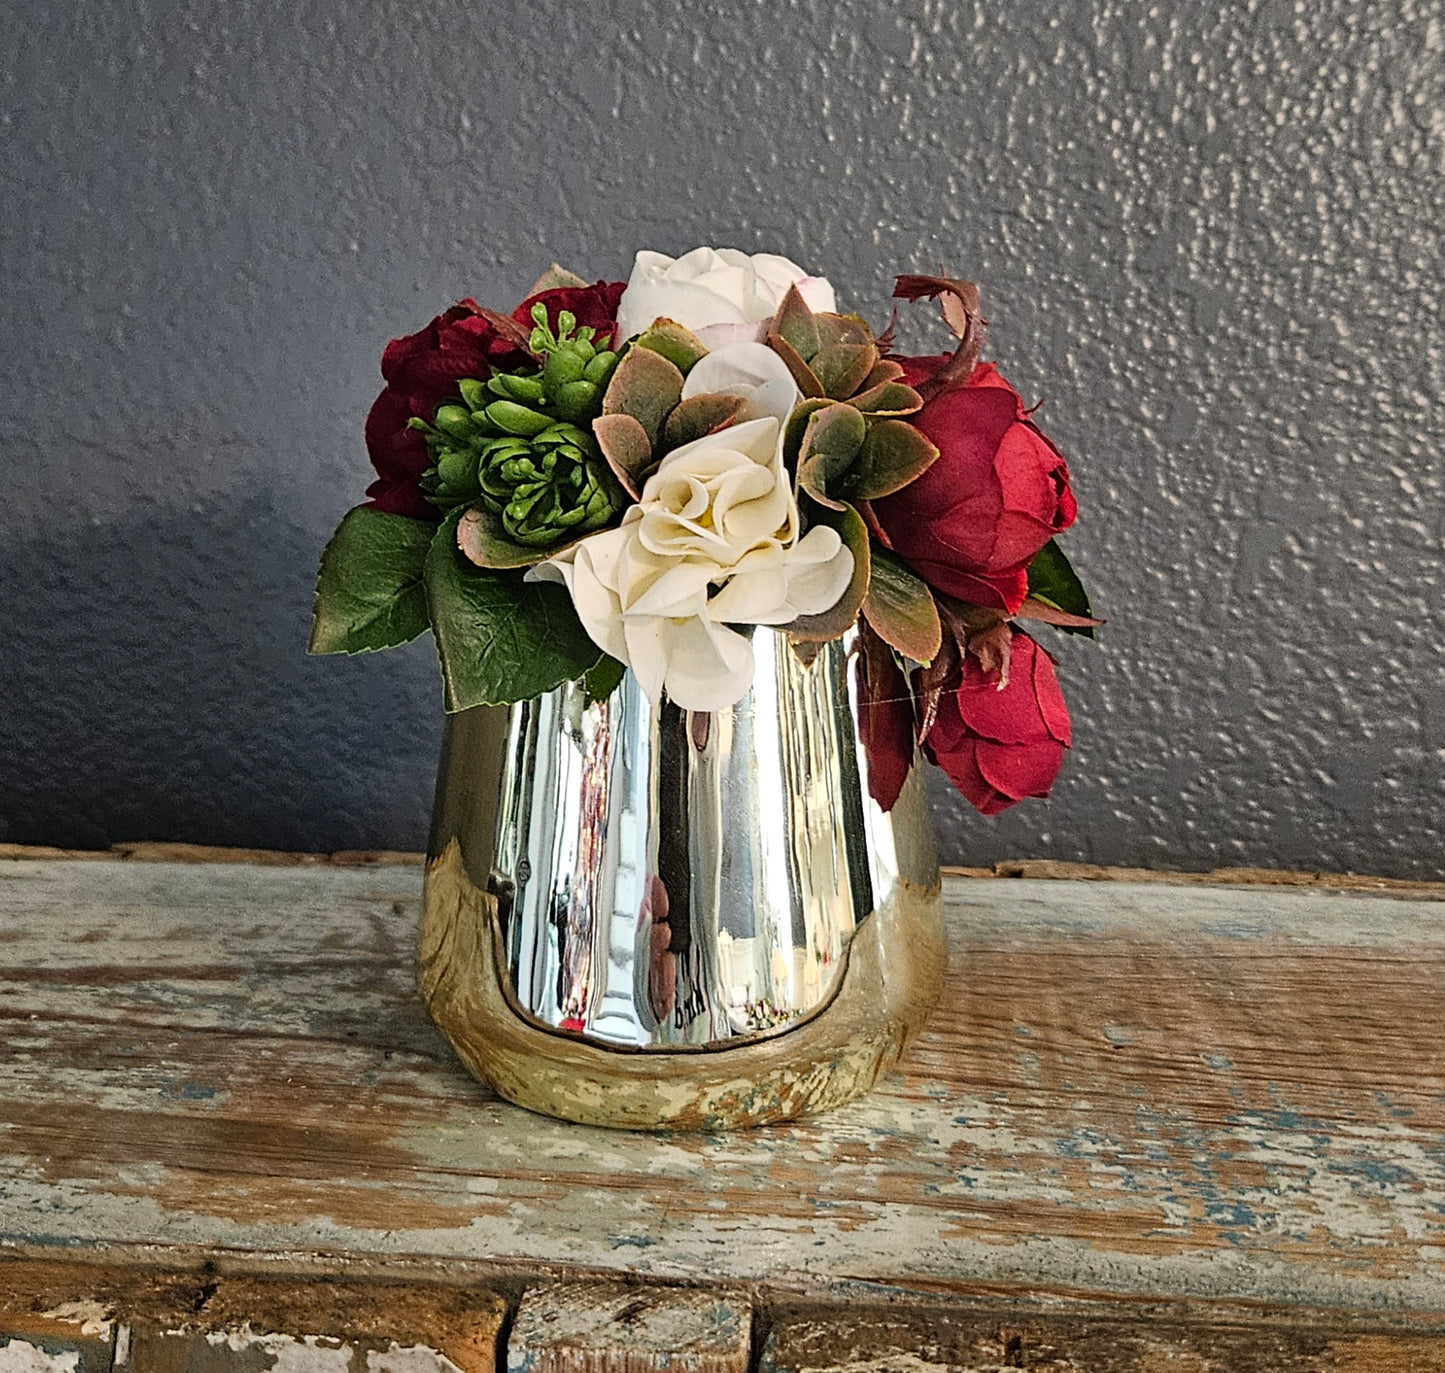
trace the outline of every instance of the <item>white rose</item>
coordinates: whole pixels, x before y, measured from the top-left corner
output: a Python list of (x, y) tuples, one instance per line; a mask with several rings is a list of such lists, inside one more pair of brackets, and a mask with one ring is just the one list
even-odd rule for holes
[(835, 312), (835, 291), (825, 278), (811, 276), (787, 258), (769, 254), (748, 255), (736, 250), (700, 247), (677, 259), (651, 251), (640, 251), (618, 309), (619, 335), (625, 339), (641, 333), (660, 317), (670, 318), (696, 334), (708, 348), (744, 340), (760, 341), (763, 323), (774, 315), (790, 285), (796, 284), (807, 305), (816, 312)]
[(605, 651), (631, 667), (648, 698), (659, 702), (664, 692), (681, 709), (717, 711), (738, 702), (752, 686), (754, 666), (751, 642), (728, 625), (778, 625), (832, 608), (846, 589), (853, 573), (853, 555), (834, 529), (820, 524), (798, 538), (799, 513), (781, 454), (781, 419), (769, 416), (740, 423), (672, 451), (645, 484), (639, 502), (628, 509), (619, 527), (594, 534), (530, 570), (529, 577), (564, 582), (588, 635)]

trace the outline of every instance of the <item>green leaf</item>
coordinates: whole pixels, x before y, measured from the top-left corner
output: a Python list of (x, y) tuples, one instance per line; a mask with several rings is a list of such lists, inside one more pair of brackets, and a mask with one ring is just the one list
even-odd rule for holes
[(678, 447), (714, 432), (732, 423), (747, 405), (745, 397), (721, 393), (709, 393), (694, 396), (684, 400), (670, 413), (664, 427), (663, 437), (666, 448)]
[[(1092, 617), (1092, 611), (1088, 594), (1069, 560), (1055, 540), (1051, 539), (1030, 562), (1027, 571), (1029, 596), (1070, 615)], [(1066, 626), (1058, 626), (1066, 632), (1075, 633), (1091, 639), (1096, 637), (1093, 627)]]
[(938, 458), (938, 450), (921, 431), (903, 419), (885, 419), (869, 425), (866, 441), (858, 457), (838, 484), (837, 494), (852, 499), (876, 499), (898, 491), (921, 475)]
[(518, 544), (507, 536), (500, 516), (483, 505), (463, 511), (457, 530), (457, 546), (468, 560), (478, 567), (492, 569), (509, 569), (522, 568), (544, 560), (576, 540), (559, 541), (557, 545), (549, 547), (529, 547)]
[(586, 287), (589, 283), (584, 278), (554, 262), (531, 287), (524, 299), (534, 296), (553, 289)]
[(803, 357), (791, 343), (774, 329), (767, 334), (766, 343), (786, 364), (800, 392), (807, 398), (819, 398), (824, 396), (823, 387)]
[(646, 430), (640, 421), (628, 414), (610, 414), (597, 417), (592, 424), (593, 434), (604, 457), (614, 475), (633, 500), (638, 499), (643, 485), (652, 468), (653, 445)]
[(627, 670), (627, 666), (604, 652), (595, 665), (584, 674), (583, 681), (588, 705), (607, 701), (620, 684)]
[(429, 546), (437, 527), (433, 522), (380, 511), (367, 507), (356, 507), (345, 516), (321, 556), (308, 651), (313, 654), (356, 653), (381, 650), (411, 642), (430, 625), (422, 576)]
[(879, 419), (890, 417), (899, 417), (915, 413), (922, 408), (922, 399), (914, 389), (896, 381), (886, 381), (870, 387), (852, 396), (848, 402), (861, 411)]
[(835, 403), (824, 397), (808, 397), (797, 403), (785, 422), (783, 448), (785, 464), (790, 471), (796, 472), (799, 454), (811, 416)]
[(936, 657), (941, 647), (942, 629), (938, 608), (927, 585), (891, 551), (875, 544), (871, 550), (872, 564), (869, 586), (862, 608), (865, 619), (881, 639), (908, 658), (926, 664)]
[(854, 568), (850, 582), (837, 603), (830, 609), (817, 615), (801, 617), (784, 627), (794, 640), (825, 642), (838, 638), (856, 622), (870, 583), (870, 540), (866, 526), (860, 514), (849, 504), (837, 511), (819, 505), (809, 511), (809, 525), (826, 524), (835, 528), (854, 555)]
[(675, 364), (652, 349), (634, 346), (624, 354), (613, 375), (604, 397), (603, 408), (604, 415), (628, 414), (642, 425), (652, 449), (657, 450), (665, 420), (681, 399), (684, 382), (683, 374)]
[(811, 359), (820, 346), (819, 330), (816, 318), (795, 285), (790, 285), (772, 322), (771, 331), (780, 336), (801, 359)]
[(830, 488), (845, 488), (851, 466), (864, 444), (867, 429), (863, 416), (846, 403), (835, 403), (811, 412), (800, 447), (797, 471), (797, 484), (819, 503), (835, 510), (843, 510), (843, 503), (834, 496)]
[(866, 320), (856, 314), (844, 315), (833, 313), (824, 313), (816, 316), (820, 339), (820, 347), (829, 347), (840, 344), (873, 345), (875, 341), (871, 327)]
[(826, 395), (835, 399), (847, 399), (857, 391), (878, 360), (877, 349), (870, 344), (838, 343), (820, 349), (809, 361), (810, 368), (819, 381)]
[(426, 598), (441, 665), (446, 711), (454, 712), (482, 704), (508, 704), (532, 698), (586, 675), (602, 656), (579, 622), (565, 587), (554, 582), (526, 582), (520, 572), (481, 569), (464, 560), (457, 547), (458, 512), (448, 517), (437, 531), (427, 555), (425, 574)]
[(634, 346), (648, 349), (661, 355), (676, 366), (684, 376), (706, 353), (707, 349), (693, 333), (671, 319), (659, 318), (652, 326), (636, 338)]

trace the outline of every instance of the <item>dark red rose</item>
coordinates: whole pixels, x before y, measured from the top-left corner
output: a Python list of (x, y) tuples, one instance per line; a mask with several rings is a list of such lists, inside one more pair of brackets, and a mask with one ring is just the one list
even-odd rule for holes
[(387, 385), (369, 411), (365, 428), (366, 445), (379, 478), (366, 489), (372, 508), (419, 518), (438, 519), (441, 513), (423, 496), (417, 482), (431, 462), (422, 434), (406, 427), (413, 416), (430, 420), (439, 404), (456, 395), (456, 382), (464, 377), (487, 378), (495, 366), (514, 368), (524, 365), (529, 357), (484, 315), (470, 297), (451, 308), (413, 335), (393, 340), (384, 349), (381, 370)]
[(592, 286), (554, 289), (542, 292), (528, 298), (513, 313), (513, 318), (529, 330), (534, 322), (531, 317), (532, 307), (539, 302), (547, 305), (549, 324), (555, 331), (557, 315), (564, 310), (573, 314), (579, 327), (594, 328), (598, 345), (604, 347), (612, 341), (615, 332), (618, 305), (627, 283), (599, 281)]
[(1047, 797), (1071, 737), (1069, 716), (1049, 654), (1024, 632), (1012, 627), (1007, 682), (1001, 689), (998, 670), (985, 671), (972, 653), (966, 654), (941, 694), (935, 718), (923, 743), (926, 755), (946, 772), (967, 800), (985, 816), (998, 813), (1026, 797)]
[[(936, 589), (968, 602), (1014, 613), (1027, 595), (1027, 563), (1054, 535), (1071, 526), (1077, 512), (1065, 460), (1029, 419), (1022, 401), (991, 364), (978, 364), (965, 386), (945, 391), (928, 401), (912, 421), (936, 446), (940, 457), (922, 476), (894, 494), (871, 502), (870, 524), (875, 534)], [(945, 358), (901, 358), (906, 383), (914, 385), (934, 375)]]

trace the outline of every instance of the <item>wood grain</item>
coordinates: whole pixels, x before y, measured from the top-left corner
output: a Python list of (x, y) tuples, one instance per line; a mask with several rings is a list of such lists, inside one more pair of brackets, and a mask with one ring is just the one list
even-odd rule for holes
[(614, 1283), (581, 1282), (545, 1285), (529, 1290), (522, 1299), (507, 1344), (508, 1373), (748, 1373), (751, 1348), (751, 1302), (746, 1291), (684, 1289)]
[(1038, 1373), (1445, 1373), (1445, 1337), (1369, 1334), (1282, 1325), (1199, 1325), (1171, 1318), (1147, 1320), (934, 1309), (852, 1311), (831, 1306), (784, 1314), (773, 1324), (762, 1347), (758, 1373), (996, 1373), (1007, 1368)]
[(1258, 1304), (1445, 1322), (1445, 902), (1312, 890), (953, 879), (947, 891), (952, 962), (941, 1010), (902, 1065), (873, 1096), (824, 1118), (733, 1137), (647, 1137), (562, 1125), (501, 1104), (464, 1073), (424, 1016), (412, 979), (420, 874), (415, 868), (21, 861), (0, 865), (0, 1242), (20, 1252), (99, 1248), (146, 1257), (185, 1252), (490, 1264), (512, 1273), (572, 1270), (762, 1284), (769, 1290), (1037, 1294), (1101, 1301), (1183, 1299), (1223, 1309)]

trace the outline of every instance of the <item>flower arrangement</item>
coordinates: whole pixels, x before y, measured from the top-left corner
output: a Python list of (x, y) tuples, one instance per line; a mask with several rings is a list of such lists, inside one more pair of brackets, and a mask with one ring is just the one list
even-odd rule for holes
[(590, 283), (554, 265), (510, 315), (464, 300), (383, 352), (384, 389), (368, 415), (364, 437), (377, 474), (366, 503), (347, 513), (321, 558), (310, 651), (351, 653), (385, 649), (434, 632), (448, 711), (522, 701), (579, 680), (591, 701), (607, 699), (629, 667), (648, 698), (697, 713), (725, 709), (747, 694), (754, 676), (750, 626), (779, 628), (806, 662), (828, 642), (854, 630), (856, 696), (873, 798), (891, 809), (919, 745), (984, 814), (1048, 792), (1071, 736), (1051, 657), (1018, 623), (1031, 620), (1092, 636), (1089, 598), (1056, 540), (1077, 514), (1067, 466), (1013, 388), (980, 355), (985, 323), (974, 284), (943, 276), (899, 276), (895, 297), (937, 300), (956, 344), (940, 356), (901, 356), (858, 315), (839, 313), (832, 285), (779, 256), (700, 248), (677, 259), (639, 252), (630, 281)]

